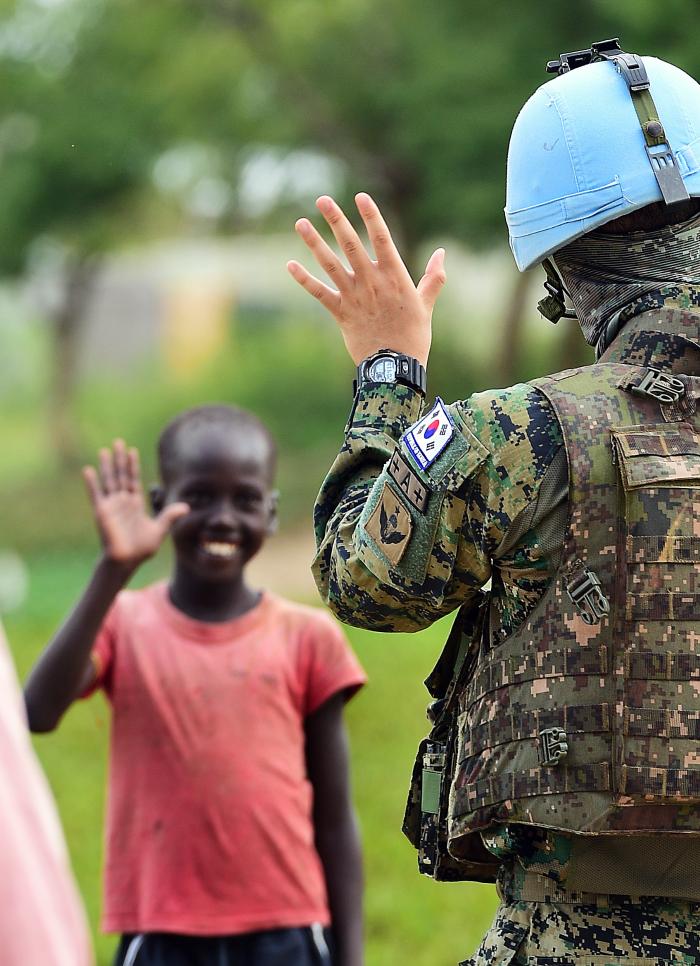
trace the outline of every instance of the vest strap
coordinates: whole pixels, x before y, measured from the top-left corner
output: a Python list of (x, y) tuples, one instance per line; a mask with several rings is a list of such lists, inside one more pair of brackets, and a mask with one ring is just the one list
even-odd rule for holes
[(700, 769), (673, 769), (623, 765), (621, 769), (621, 792), (628, 795), (661, 797), (666, 799), (673, 798), (680, 800), (700, 800)]
[[(671, 739), (687, 739), (696, 740), (700, 738), (700, 711), (692, 711), (664, 708), (625, 708), (624, 717), (624, 734), (635, 737), (647, 737)], [(698, 770), (695, 765), (694, 771)]]
[(470, 810), (478, 809), (510, 800), (518, 800), (538, 796), (572, 793), (607, 792), (611, 790), (610, 768), (608, 761), (590, 764), (578, 765), (563, 764), (553, 768), (545, 766), (525, 771), (502, 774), (470, 783), (467, 790), (468, 805)]
[(514, 869), (509, 865), (505, 865), (498, 871), (497, 890), (500, 898), (505, 902), (523, 901), (528, 902), (554, 902), (558, 903), (594, 905), (599, 907), (607, 907), (610, 902), (610, 896), (603, 894), (575, 891), (564, 889), (555, 881), (549, 877), (532, 872), (526, 872), (521, 868)]
[(687, 681), (700, 679), (700, 654), (691, 652), (681, 653), (650, 651), (629, 652), (626, 656), (626, 677), (633, 680), (654, 681), (668, 680), (673, 681)]
[(500, 745), (531, 739), (538, 739), (542, 731), (555, 728), (564, 732), (568, 735), (579, 733), (598, 733), (611, 731), (611, 713), (609, 704), (598, 705), (578, 706), (565, 705), (555, 708), (520, 712), (501, 716), (478, 724), (470, 729), (469, 737), (464, 746), (464, 758), (470, 757)]
[(635, 562), (654, 563), (661, 562), (684, 563), (700, 563), (700, 537), (692, 536), (627, 536), (627, 558)]
[(467, 707), (488, 693), (510, 685), (540, 679), (580, 675), (591, 675), (602, 676), (608, 673), (608, 662), (607, 647), (600, 647), (585, 649), (570, 647), (562, 647), (555, 650), (537, 651), (527, 653), (517, 659), (512, 657), (501, 660), (493, 660), (478, 669), (466, 691), (466, 702)]
[(630, 621), (659, 620), (697, 622), (700, 611), (700, 594), (667, 593), (629, 594), (627, 600), (626, 619)]

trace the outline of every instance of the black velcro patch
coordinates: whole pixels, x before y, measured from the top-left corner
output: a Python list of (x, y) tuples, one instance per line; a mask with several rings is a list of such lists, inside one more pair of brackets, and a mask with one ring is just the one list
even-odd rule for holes
[(422, 513), (426, 512), (431, 491), (418, 477), (397, 449), (394, 453), (388, 465), (388, 473), (412, 505)]

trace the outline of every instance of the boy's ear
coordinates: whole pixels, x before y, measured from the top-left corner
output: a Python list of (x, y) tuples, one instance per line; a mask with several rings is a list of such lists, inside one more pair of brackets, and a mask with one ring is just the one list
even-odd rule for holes
[(165, 492), (163, 487), (158, 484), (151, 484), (148, 491), (151, 510), (154, 515), (158, 515), (163, 509), (165, 505)]
[(278, 528), (278, 516), (279, 494), (279, 490), (273, 490), (270, 494), (270, 502), (267, 533), (270, 535), (274, 534)]

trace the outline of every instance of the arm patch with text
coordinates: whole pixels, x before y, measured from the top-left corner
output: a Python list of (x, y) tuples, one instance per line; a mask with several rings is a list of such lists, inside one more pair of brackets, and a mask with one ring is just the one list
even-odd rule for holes
[(387, 467), (388, 474), (395, 482), (411, 504), (414, 507), (422, 513), (427, 512), (430, 490), (420, 479), (397, 449), (394, 453)]
[[(438, 399), (429, 412), (403, 435), (396, 450), (385, 466), (370, 493), (354, 533), (354, 542), (358, 558), (377, 579), (390, 587), (421, 597), (427, 606), (439, 606), (452, 573), (466, 509), (466, 495), (470, 482), (488, 457), (488, 453), (455, 406), (448, 411)], [(433, 439), (436, 445), (427, 449)]]

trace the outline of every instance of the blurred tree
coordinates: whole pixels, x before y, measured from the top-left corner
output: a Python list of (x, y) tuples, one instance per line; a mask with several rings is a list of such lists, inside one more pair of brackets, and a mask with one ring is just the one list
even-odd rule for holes
[(185, 25), (176, 8), (161, 3), (146, 8), (100, 0), (47, 3), (37, 0), (4, 3), (0, 20), (0, 208), (0, 272), (9, 276), (39, 265), (45, 252), (51, 254), (52, 274), (58, 277), (58, 289), (48, 306), (53, 336), (50, 438), (62, 463), (76, 462), (80, 452), (69, 405), (75, 384), (78, 340), (87, 304), (104, 251), (138, 228), (154, 160), (171, 138), (168, 89), (162, 84), (163, 62), (187, 37)]
[[(173, 225), (172, 217), (197, 218), (203, 211), (225, 231), (241, 226), (241, 176), (252, 153), (271, 148), (279, 153), (314, 152), (337, 162), (335, 170), (345, 171), (345, 202), (361, 187), (373, 191), (386, 211), (410, 268), (417, 273), (419, 245), (428, 240), (456, 238), (474, 247), (492, 246), (506, 237), (502, 211), (507, 143), (514, 116), (525, 98), (545, 79), (543, 68), (547, 58), (607, 36), (620, 35), (627, 49), (656, 52), (697, 74), (700, 58), (693, 43), (692, 10), (685, 0), (668, 0), (661, 9), (653, 0), (571, 0), (566, 5), (496, 0), (489, 4), (449, 0), (430, 5), (418, 0), (333, 0), (149, 0), (0, 0), (0, 273), (20, 273), (46, 250), (61, 252), (62, 296), (54, 301), (54, 441), (64, 461), (75, 458), (77, 445), (68, 416), (81, 318), (103, 253), (125, 238)], [(509, 382), (517, 371), (519, 335), (529, 282), (513, 270), (513, 290), (504, 328), (501, 379)], [(178, 213), (155, 200), (154, 181), (177, 189), (185, 203)], [(300, 212), (282, 192), (268, 222)]]
[[(513, 120), (526, 97), (545, 80), (544, 64), (562, 51), (580, 48), (597, 39), (620, 35), (627, 49), (666, 56), (692, 71), (700, 62), (689, 28), (693, 14), (684, 0), (672, 0), (661, 8), (651, 0), (627, 0), (614, 6), (599, 0), (571, 0), (566, 5), (500, 0), (487, 4), (450, 0), (428, 5), (420, 0), (390, 0), (378, 5), (367, 0), (337, 0), (331, 6), (323, 0), (195, 0), (205, 14), (248, 46), (257, 81), (258, 138), (289, 146), (312, 145), (347, 162), (348, 193), (363, 188), (374, 192), (386, 211), (411, 270), (418, 273), (417, 249), (426, 239), (455, 237), (474, 247), (490, 246), (506, 238), (503, 210), (507, 143)], [(500, 376), (510, 382), (518, 368), (517, 346), (531, 276), (518, 276), (513, 269), (513, 293), (506, 314)], [(223, 115), (217, 133), (229, 137)], [(574, 327), (569, 328), (575, 340), (582, 345)]]

